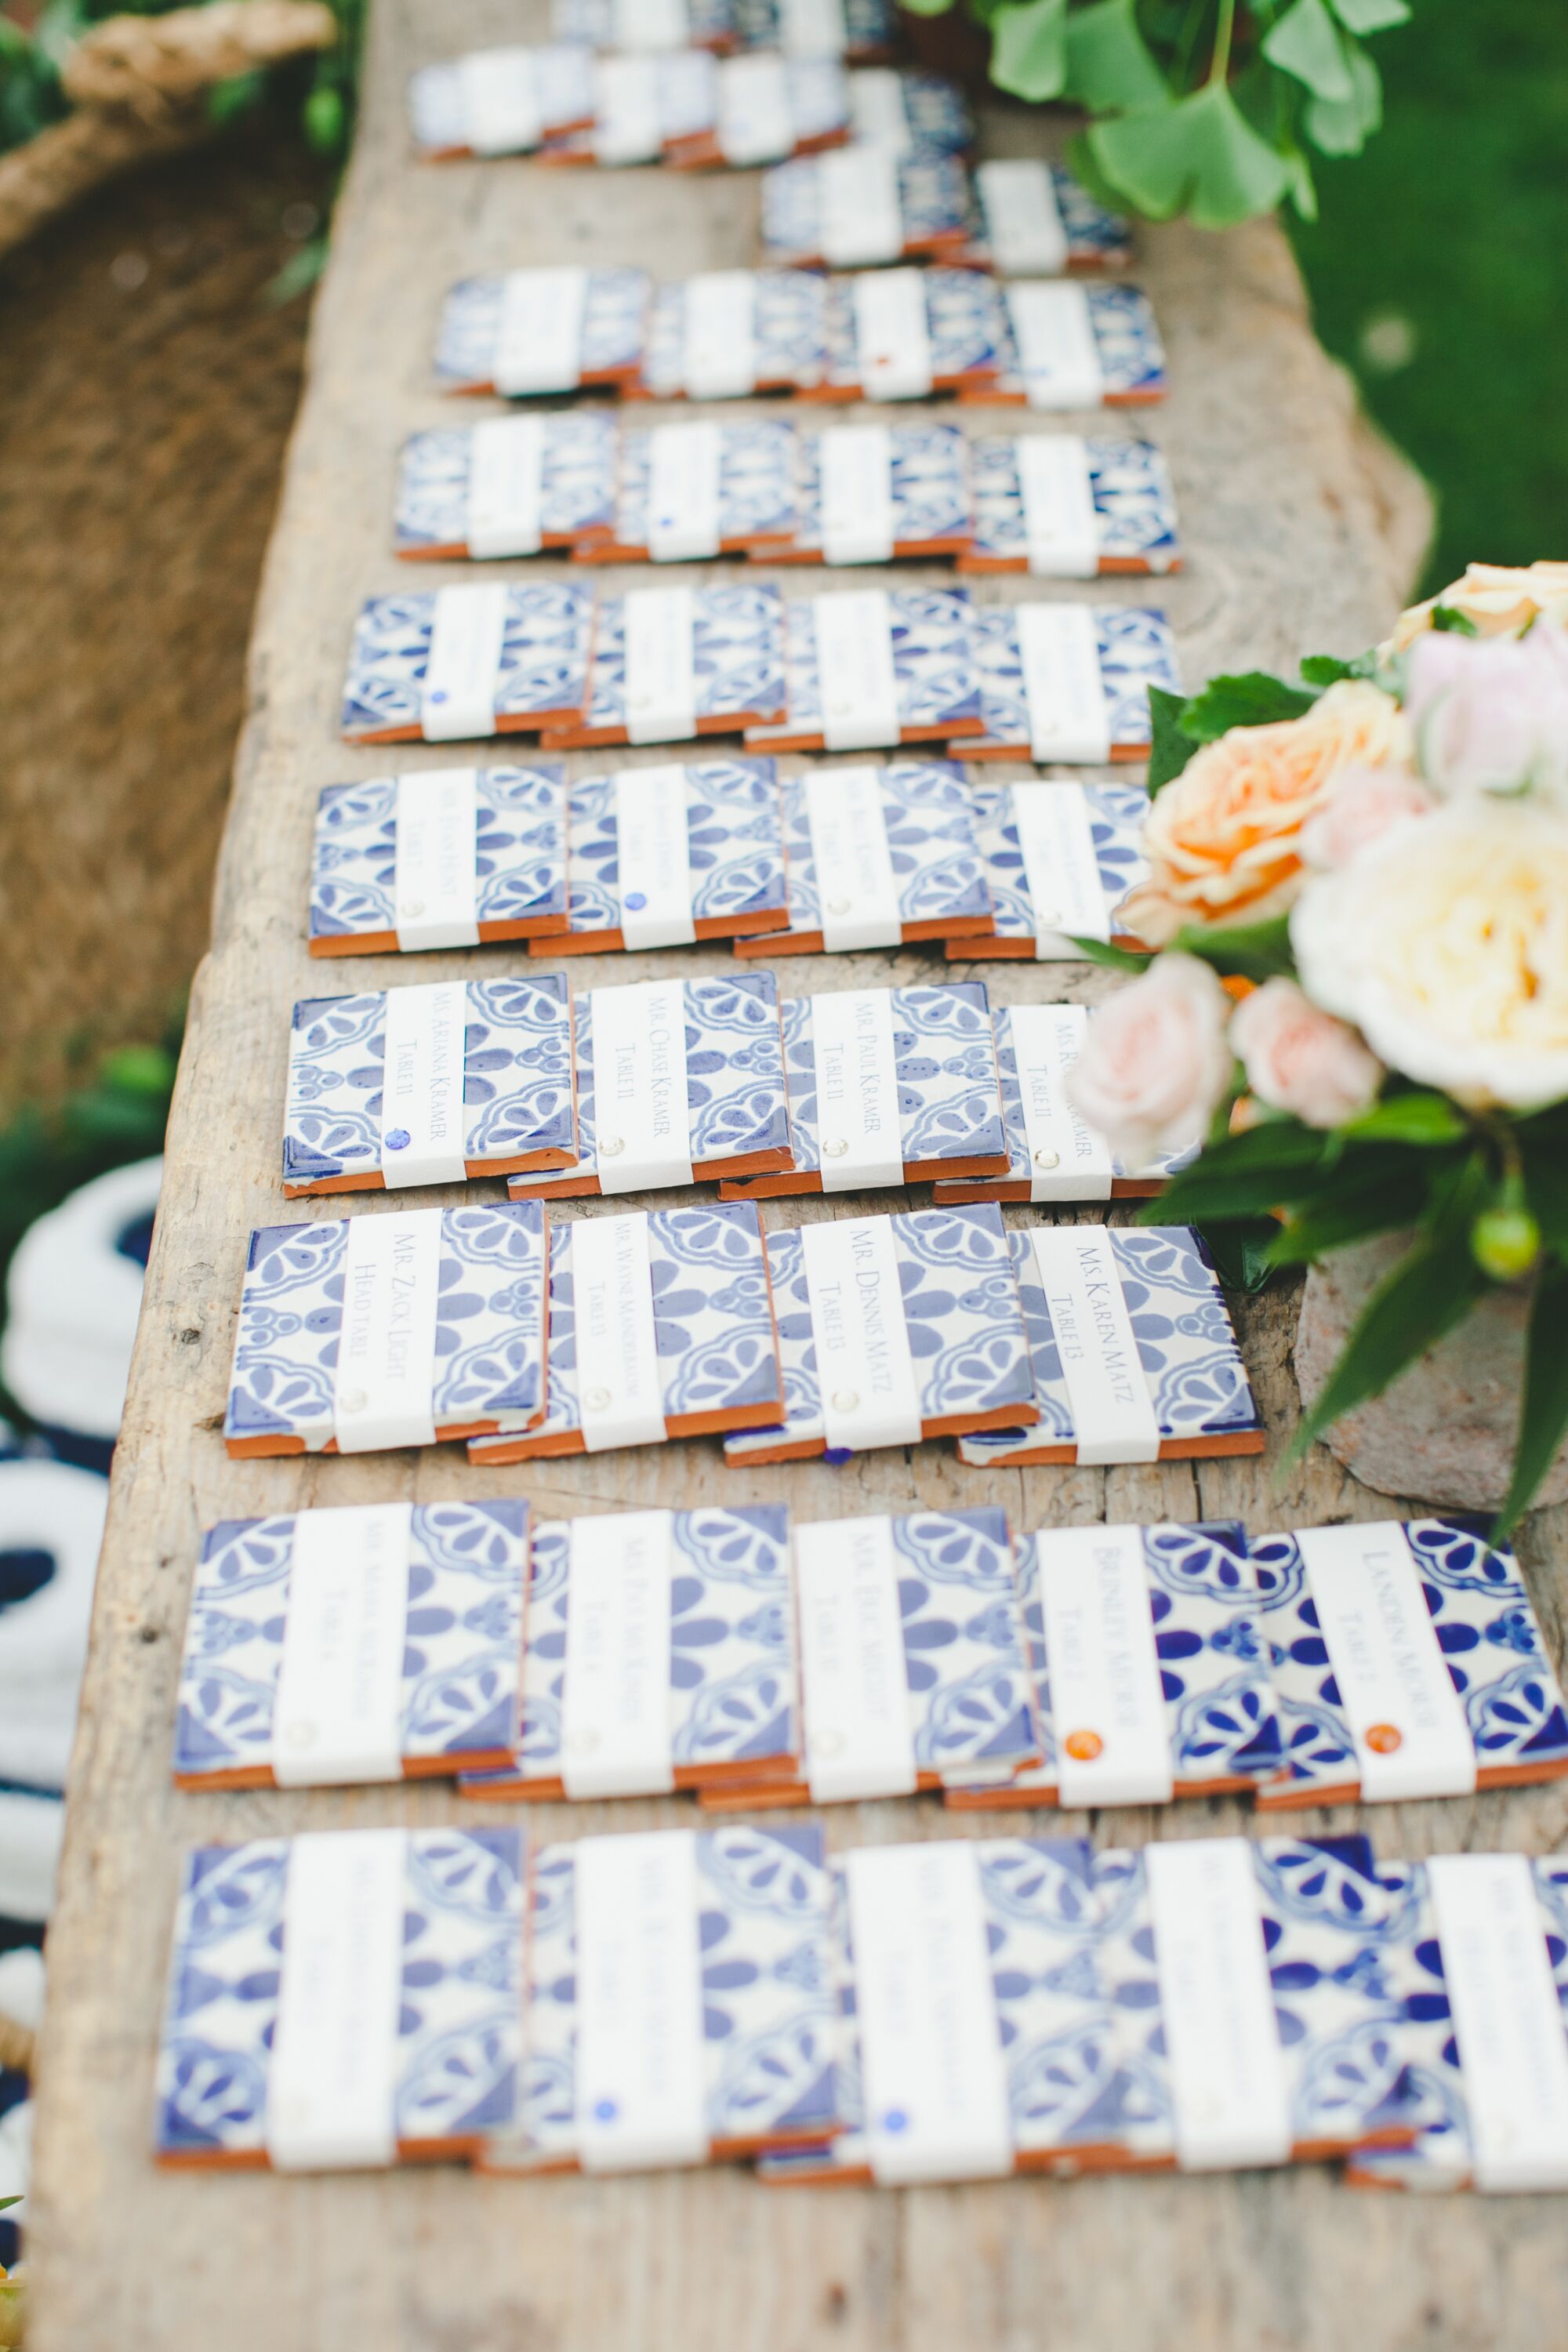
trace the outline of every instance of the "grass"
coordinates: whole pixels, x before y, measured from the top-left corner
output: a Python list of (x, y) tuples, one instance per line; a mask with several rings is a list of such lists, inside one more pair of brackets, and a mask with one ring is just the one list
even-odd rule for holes
[(1568, 14), (1563, 0), (1415, 0), (1413, 22), (1376, 41), (1386, 92), (1386, 123), (1360, 157), (1320, 168), (1321, 220), (1294, 233), (1322, 342), (1356, 372), (1369, 410), (1429, 479), (1438, 499), (1437, 533), (1425, 583), (1428, 592), (1456, 576), (1472, 558), (1510, 563), (1568, 553)]

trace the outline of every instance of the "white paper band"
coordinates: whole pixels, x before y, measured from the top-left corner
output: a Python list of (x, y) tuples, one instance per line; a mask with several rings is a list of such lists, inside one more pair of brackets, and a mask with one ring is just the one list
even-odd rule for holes
[(856, 144), (875, 146), (895, 156), (906, 155), (913, 147), (913, 136), (904, 100), (902, 76), (893, 68), (858, 69), (849, 77), (851, 134)]
[(1105, 382), (1087, 289), (1079, 286), (1026, 280), (1006, 286), (1005, 297), (1029, 405), (1038, 410), (1063, 411), (1097, 407), (1104, 404)]
[(932, 390), (934, 362), (929, 328), (925, 278), (920, 269), (909, 268), (856, 276), (851, 282), (856, 331), (857, 364), (863, 398), (885, 400), (922, 398)]
[(825, 153), (818, 159), (819, 243), (823, 259), (833, 268), (852, 268), (895, 260), (902, 251), (903, 235), (898, 157), (883, 147), (858, 146)]
[(825, 748), (833, 752), (897, 746), (900, 732), (898, 685), (893, 652), (891, 606), (885, 590), (853, 591), (813, 599), (813, 620)]
[(852, 1850), (845, 1861), (869, 2159), (875, 2179), (889, 2184), (1002, 2176), (1013, 2168), (1013, 2144), (1006, 2082), (977, 1847), (970, 1842), (931, 1841), (904, 1846)]
[(272, 1773), (279, 1788), (395, 1781), (402, 1777), (401, 1701), (412, 1535), (412, 1505), (394, 1503), (300, 1512), (294, 1522), (288, 1598), (273, 1713)]
[(1142, 1528), (1127, 1525), (1042, 1529), (1035, 1536), (1059, 1800), (1064, 1808), (1169, 1802), (1174, 1790), (1171, 1745), (1157, 1655)]
[(833, 770), (809, 769), (804, 777), (808, 829), (819, 897), (821, 930), (826, 952), (899, 945), (901, 939), (900, 908), (887, 836), (880, 771), (873, 766)]
[(826, 1447), (831, 1452), (916, 1444), (921, 1435), (921, 1394), (904, 1315), (892, 1221), (885, 1215), (808, 1224), (801, 1232)]
[(629, 591), (625, 599), (625, 656), (624, 693), (627, 740), (634, 745), (690, 740), (697, 732), (695, 653), (696, 608), (694, 592), (686, 586)]
[(723, 428), (712, 422), (660, 425), (650, 432), (647, 526), (648, 553), (654, 562), (700, 560), (718, 555), (721, 544), (721, 488)]
[(1485, 2191), (1539, 2191), (1568, 2188), (1568, 2041), (1546, 1941), (1546, 1924), (1529, 1858), (1514, 1854), (1453, 1854), (1433, 1857), (1426, 1868), (1461, 2070), (1475, 2181)]
[(496, 392), (508, 397), (571, 391), (580, 383), (583, 332), (589, 273), (581, 268), (524, 269), (506, 275), (491, 371)]
[(468, 555), (476, 561), (536, 554), (542, 547), (542, 483), (546, 425), (542, 416), (520, 416), (487, 420), (470, 429), (465, 539)]
[(465, 1181), (467, 1116), (465, 1096), (468, 988), (464, 982), (397, 988), (385, 993), (384, 1059), (380, 1120), (380, 1170), (387, 1190)]
[(688, 280), (685, 289), (681, 374), (683, 387), (689, 398), (704, 400), (739, 397), (751, 394), (756, 386), (756, 275), (747, 269), (698, 274)]
[(595, 158), (602, 166), (616, 167), (659, 160), (663, 147), (658, 60), (652, 55), (637, 50), (630, 54), (600, 57), (595, 61), (594, 80), (595, 116), (593, 139)]
[(611, 1193), (690, 1184), (693, 1181), (686, 1060), (684, 983), (673, 979), (595, 989), (590, 992), (596, 1162), (601, 1192)]
[(807, 1782), (813, 1802), (849, 1801), (914, 1792), (918, 1779), (891, 1519), (883, 1515), (797, 1526), (795, 1539)]
[(632, 1213), (577, 1220), (572, 1226), (571, 1264), (580, 1426), (586, 1453), (662, 1442), (666, 1435), (662, 1384), (658, 1366), (647, 1214)]
[(1004, 277), (1056, 277), (1068, 268), (1068, 242), (1051, 168), (1038, 158), (986, 161), (977, 168), (975, 178), (994, 269)]
[(468, 149), (477, 156), (496, 156), (523, 152), (539, 146), (543, 128), (533, 53), (527, 47), (497, 47), (465, 55), (456, 61)]
[(574, 1847), (577, 2145), (580, 2166), (589, 2173), (700, 2164), (710, 2153), (706, 2113), (699, 1881), (695, 1832), (679, 1831), (583, 1839)]
[(618, 771), (614, 779), (620, 931), (626, 950), (637, 951), (694, 942), (693, 891), (689, 858), (688, 774), (684, 765), (668, 764)]
[(1124, 1297), (1108, 1229), (1102, 1225), (1036, 1226), (1030, 1233), (1036, 1264), (1047, 1303), (1069, 1402), (1079, 1465), (1107, 1465), (1152, 1462), (1159, 1457), (1159, 1425)]
[(1080, 436), (1028, 434), (1015, 441), (1030, 573), (1042, 577), (1086, 579), (1098, 575), (1100, 560), (1100, 528), (1095, 506), (1087, 441)]
[(1068, 1097), (1066, 1080), (1080, 1051), (1088, 1020), (1087, 1009), (1076, 1004), (1010, 1006), (1007, 1017), (1022, 1104), (1031, 1202), (1107, 1201), (1112, 1194), (1113, 1160), (1108, 1143), (1085, 1122)]
[(719, 69), (718, 144), (726, 163), (738, 168), (787, 158), (795, 146), (795, 125), (788, 75), (781, 56), (760, 53), (729, 59)]
[(1477, 1787), (1478, 1758), (1463, 1706), (1443, 1656), (1405, 1528), (1396, 1521), (1300, 1529), (1296, 1534), (1331, 1670), (1356, 1749), (1363, 1801), (1384, 1801), (1467, 1794)]
[(1010, 788), (1012, 809), (1035, 924), (1035, 960), (1043, 961), (1073, 960), (1081, 954), (1074, 943), (1079, 938), (1109, 939), (1111, 917), (1095, 852), (1091, 820), (1082, 785), (1072, 782), (1016, 782)]
[(688, 0), (614, 0), (614, 46), (627, 51), (669, 51), (685, 49), (690, 42), (691, 32)]
[(1292, 2137), (1285, 2074), (1265, 1948), (1252, 1847), (1237, 1838), (1157, 1843), (1145, 1849), (1145, 1864), (1170, 2079), (1178, 2164), (1185, 2170), (1202, 2170), (1283, 2164), (1290, 2158)]
[(1037, 763), (1104, 764), (1110, 760), (1112, 745), (1110, 710), (1101, 670), (1095, 618), (1091, 607), (1074, 604), (1025, 604), (1015, 609), (1030, 732), (1030, 755)]
[(561, 1778), (568, 1799), (611, 1798), (669, 1792), (674, 1787), (670, 1680), (674, 1514), (658, 1510), (617, 1516), (575, 1517), (570, 1524), (566, 1640), (562, 1688)]
[(396, 776), (394, 900), (397, 944), (404, 952), (474, 946), (479, 938), (477, 906), (478, 771), (470, 768), (413, 772)]
[(889, 428), (872, 425), (827, 428), (818, 439), (822, 550), (825, 561), (832, 565), (887, 562), (894, 553), (896, 524), (892, 474), (892, 440)]
[(821, 1188), (826, 1194), (901, 1184), (904, 1168), (891, 994), (889, 989), (815, 993), (811, 1000), (811, 1023)]
[(267, 2080), (266, 2134), (268, 2160), (279, 2171), (390, 2167), (397, 2155), (395, 2103), (405, 1894), (406, 1832), (398, 1828), (296, 1834), (289, 1843), (277, 2010)]
[(365, 1452), (435, 1443), (433, 1399), (443, 1211), (433, 1208), (388, 1213), (363, 1213), (348, 1218), (341, 1329), (334, 1377), (333, 1431), (340, 1454)]
[(502, 583), (443, 587), (435, 593), (429, 651), (422, 687), (421, 733), (426, 740), (443, 741), (494, 735), (497, 730), (502, 660), (510, 591)]
[(780, 0), (780, 38), (785, 55), (801, 58), (839, 58), (847, 52), (848, 38), (844, 0)]

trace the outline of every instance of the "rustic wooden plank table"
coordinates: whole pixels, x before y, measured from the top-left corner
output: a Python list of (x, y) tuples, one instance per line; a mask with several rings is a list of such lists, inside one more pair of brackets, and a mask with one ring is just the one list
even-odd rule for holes
[[(444, 415), (427, 371), (441, 291), (465, 270), (549, 261), (639, 262), (667, 275), (756, 258), (754, 179), (550, 172), (521, 163), (422, 167), (408, 153), (403, 89), (415, 63), (540, 28), (544, 0), (375, 0), (362, 130), (315, 320), (310, 375), (255, 629), (249, 707), (216, 898), (213, 948), (198, 976), (169, 1141), (168, 1177), (114, 1483), (51, 1952), (32, 2227), (36, 2352), (794, 2352), (809, 2344), (946, 2352), (956, 2343), (1067, 2352), (1247, 2352), (1554, 2345), (1568, 2334), (1568, 2237), (1560, 2203), (1358, 2196), (1321, 2170), (1205, 2179), (1109, 2179), (900, 2192), (764, 2189), (740, 2169), (623, 2181), (482, 2182), (452, 2168), (329, 2179), (158, 2174), (148, 2158), (154, 2049), (179, 1854), (190, 1843), (321, 1826), (471, 1819), (441, 1786), (319, 1794), (176, 1795), (168, 1770), (178, 1654), (198, 1528), (218, 1516), (474, 1489), (460, 1448), (349, 1461), (226, 1461), (219, 1432), (247, 1229), (283, 1213), (276, 1173), (289, 1004), (326, 983), (302, 937), (310, 814), (321, 784), (393, 764), (337, 743), (338, 696), (351, 620), (362, 594), (398, 579), (388, 540), (394, 453), (407, 430)], [(1173, 459), (1189, 566), (1170, 583), (1110, 583), (1103, 593), (1170, 609), (1191, 680), (1226, 662), (1286, 666), (1302, 650), (1354, 651), (1381, 632), (1409, 583), (1425, 522), (1420, 491), (1357, 421), (1347, 388), (1311, 338), (1300, 283), (1279, 233), (1265, 225), (1217, 240), (1174, 229), (1144, 234), (1139, 274), (1153, 295), (1170, 351), (1172, 399), (1150, 422)], [(826, 1466), (725, 1471), (715, 1443), (494, 1472), (545, 1513), (784, 1496), (805, 1517), (960, 1501), (1004, 1504), (1016, 1525), (1237, 1515), (1255, 1527), (1388, 1513), (1319, 1450), (1277, 1495), (1256, 1460), (1110, 1471), (965, 1472), (944, 1444)], [(1369, 1823), (1383, 1853), (1561, 1842), (1568, 1786), (1532, 1792), (1382, 1811)], [(1277, 1451), (1295, 1409), (1289, 1296), (1242, 1312), (1247, 1358)], [(832, 1841), (986, 1833), (1000, 1824), (911, 1800), (837, 1811)], [(1563, 1513), (1536, 1518), (1523, 1545), (1553, 1654), (1562, 1652)], [(782, 965), (785, 991), (911, 978), (941, 967), (917, 954)], [(1188, 1804), (1111, 1820), (1117, 1841), (1247, 1827), (1234, 1804)], [(545, 1835), (692, 1820), (674, 1800), (530, 1815)], [(1006, 995), (1094, 997), (1107, 982), (1082, 967), (1005, 966)], [(987, 124), (990, 152), (1027, 152), (1039, 121), (1015, 111)], [(420, 979), (506, 969), (495, 951), (421, 961)], [(381, 987), (395, 973), (384, 958), (331, 966), (333, 987)], [(621, 958), (577, 973), (582, 984), (642, 972)], [(768, 1222), (833, 1213), (819, 1202), (764, 1208)], [(981, 582), (980, 596), (1018, 594), (1021, 582)]]

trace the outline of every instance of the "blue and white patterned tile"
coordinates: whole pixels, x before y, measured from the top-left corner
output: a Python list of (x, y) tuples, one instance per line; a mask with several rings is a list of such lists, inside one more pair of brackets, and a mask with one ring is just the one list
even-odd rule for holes
[[(635, 268), (589, 270), (584, 303), (579, 358), (579, 381), (582, 385), (614, 384), (634, 379), (642, 364), (652, 281), (647, 272)], [(493, 368), (503, 314), (505, 274), (498, 273), (459, 280), (449, 289), (442, 310), (434, 362), (436, 375), (443, 389), (453, 392), (493, 391)]]
[[(552, 973), (466, 983), (463, 1156), (470, 1177), (506, 1173), (519, 1166), (560, 1167), (575, 1159), (571, 1001), (564, 976)], [(385, 992), (303, 1000), (293, 1006), (281, 1171), (285, 1193), (293, 1198), (322, 1191), (381, 1190), (383, 1089), (388, 1001)]]
[[(545, 1236), (543, 1214), (536, 1202), (520, 1202), (444, 1209), (432, 1407), (437, 1435), (489, 1423), (499, 1428), (526, 1428), (539, 1416), (544, 1395)], [(224, 1433), (230, 1448), (247, 1454), (328, 1451), (334, 1442), (333, 1402), (350, 1219), (257, 1228), (249, 1240)]]
[[(540, 485), (540, 523), (542, 546), (557, 548), (611, 532), (615, 520), (619, 426), (608, 409), (553, 412), (545, 417)], [(398, 554), (411, 558), (467, 553), (473, 427), (442, 427), (411, 435), (400, 453), (395, 510), (395, 538)]]
[[(973, 799), (957, 767), (942, 761), (893, 761), (879, 769), (885, 829), (905, 937), (941, 938), (951, 932), (967, 939), (990, 929), (991, 905), (974, 821)], [(787, 867), (789, 924), (785, 931), (736, 945), (740, 954), (820, 950), (823, 906), (814, 855), (804, 776), (797, 773), (781, 780)]]
[[(1203, 1240), (1192, 1227), (1113, 1226), (1107, 1229), (1163, 1447), (1180, 1445), (1184, 1453), (1261, 1451), (1262, 1427), (1217, 1276)], [(980, 1431), (959, 1440), (959, 1458), (973, 1466), (996, 1466), (1032, 1460), (1076, 1444), (1070, 1400), (1027, 1228), (1008, 1234), (1028, 1336), (1039, 1422), (1032, 1429)]]
[[(887, 56), (899, 41), (899, 27), (892, 0), (844, 0), (845, 57), (852, 62), (863, 62)], [(789, 30), (789, 0), (731, 0), (731, 19), (737, 37), (745, 47), (773, 49), (786, 46)]]
[[(969, 205), (969, 178), (963, 164), (952, 155), (914, 153), (899, 158), (897, 178), (903, 254), (911, 257), (957, 245), (964, 235)], [(822, 263), (819, 159), (798, 157), (765, 171), (762, 177), (762, 240), (765, 258), (774, 266), (812, 268)]]
[[(1086, 289), (1090, 325), (1102, 374), (1102, 399), (1106, 405), (1142, 404), (1164, 398), (1168, 384), (1166, 357), (1150, 299), (1141, 288), (1125, 285), (1092, 285)], [(999, 372), (993, 385), (978, 387), (971, 398), (1026, 405), (1029, 390), (1008, 314), (1004, 310), (998, 355)]]
[[(721, 550), (732, 552), (792, 539), (798, 524), (795, 428), (787, 420), (767, 419), (720, 425), (718, 526)], [(613, 541), (608, 548), (585, 551), (606, 561), (647, 558), (652, 431), (628, 428), (623, 436), (619, 488)]]
[[(1033, 1170), (1011, 1022), (1012, 1007), (997, 1006), (993, 1014), (1003, 1110), (1005, 1145), (1008, 1164), (1005, 1177), (937, 1181), (932, 1205), (951, 1205), (978, 1198), (1029, 1201)], [(1121, 1155), (1110, 1153), (1112, 1182), (1142, 1192), (1156, 1188), (1196, 1154), (1195, 1147), (1131, 1166)]]
[[(786, 57), (783, 60), (783, 88), (778, 119), (771, 128), (769, 162), (843, 143), (849, 131), (849, 79), (840, 60)], [(733, 124), (749, 142), (755, 119), (749, 89), (726, 89), (723, 67), (715, 67), (703, 91), (700, 106), (692, 106), (689, 118), (674, 137), (666, 136), (665, 161), (680, 169), (731, 168), (732, 160), (725, 142)], [(742, 168), (764, 160), (749, 152)], [(739, 121), (729, 110), (739, 102)]]
[[(464, 1764), (514, 1747), (520, 1717), (524, 1587), (529, 1556), (529, 1506), (520, 1499), (415, 1506), (405, 1591), (406, 1628), (398, 1704), (399, 1740), (405, 1769), (456, 1774)], [(205, 1531), (191, 1600), (178, 1695), (174, 1763), (176, 1782), (193, 1786), (252, 1785), (271, 1779), (276, 1702), (291, 1593), (296, 1518), (284, 1515), (221, 1522)]]
[[(554, 39), (583, 44), (599, 51), (624, 47), (627, 0), (552, 0), (551, 23)], [(678, 47), (728, 48), (734, 39), (734, 0), (685, 0), (683, 36)]]
[[(1037, 924), (1020, 845), (1010, 784), (977, 784), (972, 788), (974, 835), (983, 862), (985, 883), (994, 912), (995, 950), (984, 941), (952, 951), (963, 954), (1034, 954)], [(1141, 842), (1150, 803), (1144, 787), (1088, 782), (1081, 787), (1088, 808), (1091, 837), (1108, 920), (1130, 889), (1148, 873)]]
[[(981, 271), (931, 265), (921, 271), (933, 390), (958, 391), (983, 386), (996, 376), (1005, 322), (1002, 296), (995, 281)], [(826, 359), (825, 383), (829, 393), (842, 399), (868, 396), (859, 346), (853, 276), (835, 276), (825, 281), (826, 289), (824, 320)]]
[[(555, 582), (507, 586), (507, 612), (496, 696), (497, 731), (537, 731), (574, 719), (587, 703), (596, 598), (592, 588)], [(422, 739), (423, 684), (430, 657), (437, 602), (436, 592), (410, 592), (371, 598), (363, 604), (355, 624), (343, 693), (342, 729), (348, 740), (373, 742)]]
[[(1089, 438), (1085, 443), (1098, 539), (1100, 571), (1166, 574), (1180, 566), (1174, 495), (1164, 452), (1145, 441)], [(970, 444), (975, 531), (970, 551), (960, 558), (960, 570), (1028, 572), (1028, 541), (1015, 436), (977, 436)]]
[[(974, 729), (983, 713), (981, 677), (976, 657), (979, 636), (975, 615), (966, 589), (894, 589), (888, 592), (893, 666), (900, 741), (918, 740)], [(791, 598), (787, 605), (785, 712), (776, 723), (749, 725), (744, 737), (749, 746), (808, 750), (825, 748), (814, 598)]]
[[(399, 2147), (416, 2156), (433, 2144), (447, 2150), (511, 2125), (520, 2105), (524, 1885), (522, 1835), (514, 1828), (408, 1832), (394, 2110)], [(155, 2149), (163, 2162), (198, 2164), (266, 2163), (268, 2082), (281, 1972), (287, 1962), (285, 1897), (290, 1840), (279, 1837), (193, 1850), (186, 1858), (177, 1910), (157, 2066)]]
[[(1174, 636), (1164, 613), (1133, 606), (1093, 606), (1092, 613), (1112, 760), (1144, 759), (1149, 753), (1151, 732), (1148, 695), (1151, 687), (1180, 691)], [(1005, 604), (976, 606), (972, 643), (984, 730), (953, 747), (963, 757), (1030, 758), (1033, 737), (1016, 609)]]
[(963, 156), (973, 145), (976, 133), (975, 121), (961, 86), (944, 75), (906, 68), (898, 74), (899, 93), (909, 141), (909, 152), (917, 156)]
[[(476, 769), (475, 909), (481, 940), (499, 940), (563, 932), (567, 919), (567, 801), (563, 766), (559, 761), (541, 760), (528, 765)], [(309, 936), (313, 954), (394, 950), (397, 945), (395, 905), (398, 778), (391, 774), (323, 788), (313, 830)]]
[[(758, 584), (729, 584), (694, 590), (693, 660), (696, 718), (700, 733), (740, 732), (764, 717), (780, 719), (786, 707), (785, 607), (778, 588)], [(615, 745), (626, 740), (625, 598), (616, 595), (601, 599), (585, 713), (581, 723), (551, 730), (552, 747)]]
[[(782, 800), (773, 761), (740, 758), (688, 763), (686, 768), (688, 870), (691, 880), (693, 919), (700, 940), (760, 931), (763, 918), (788, 912)], [(568, 851), (570, 879), (570, 929), (574, 945), (604, 949), (620, 945), (621, 899), (615, 778), (601, 776), (574, 780), (568, 794)], [(540, 941), (539, 954), (560, 952), (558, 940)]]
[[(579, 45), (563, 43), (531, 48), (518, 47), (484, 53), (487, 66), (492, 58), (524, 61), (516, 68), (528, 76), (538, 121), (531, 136), (520, 126), (515, 144), (503, 152), (524, 152), (538, 145), (540, 139), (563, 134), (592, 117), (591, 59)], [(416, 146), (426, 156), (439, 158), (472, 154), (474, 129), (463, 59), (452, 59), (426, 66), (410, 76), (408, 93), (410, 123)]]
[[(966, 440), (959, 426), (924, 424), (889, 427), (889, 445), (894, 553), (910, 557), (957, 552), (973, 540), (973, 520)], [(788, 558), (795, 561), (824, 562), (819, 437), (814, 433), (800, 436), (797, 478), (797, 513)]]
[[(809, 272), (763, 270), (752, 273), (754, 291), (752, 322), (755, 353), (755, 392), (815, 392), (823, 382), (826, 364), (828, 281)], [(685, 397), (685, 338), (688, 281), (675, 280), (660, 285), (654, 299), (639, 392), (657, 400)]]
[[(1050, 163), (1049, 170), (1067, 242), (1067, 268), (1071, 271), (1097, 271), (1125, 268), (1132, 257), (1133, 241), (1129, 221), (1100, 205), (1065, 165)], [(984, 184), (976, 179), (970, 239), (964, 249), (964, 259), (973, 267), (990, 269), (994, 266), (984, 201)]]

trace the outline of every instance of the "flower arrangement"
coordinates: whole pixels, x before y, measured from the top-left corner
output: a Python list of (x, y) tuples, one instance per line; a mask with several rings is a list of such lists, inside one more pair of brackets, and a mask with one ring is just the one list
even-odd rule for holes
[(1352, 662), (1307, 660), (1300, 688), (1258, 673), (1216, 679), (1194, 698), (1155, 693), (1147, 877), (1123, 904), (1119, 928), (1150, 944), (1149, 956), (1082, 946), (1140, 974), (1092, 1015), (1072, 1086), (1079, 1110), (1126, 1152), (1196, 1150), (1155, 1210), (1248, 1244), (1261, 1270), (1310, 1263), (1363, 1238), (1411, 1231), (1411, 1245), (1369, 1297), (1290, 1454), (1391, 1383), (1500, 1286), (1530, 1295), (1520, 1435), (1499, 1533), (1517, 1524), (1568, 1430), (1568, 562), (1523, 569), (1476, 565), (1439, 596), (1404, 614), (1387, 642)]

